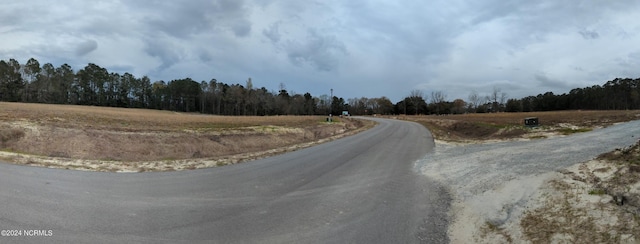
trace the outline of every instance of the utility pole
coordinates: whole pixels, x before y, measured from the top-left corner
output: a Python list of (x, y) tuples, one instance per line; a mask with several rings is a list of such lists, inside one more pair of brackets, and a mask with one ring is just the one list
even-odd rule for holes
[(333, 90), (331, 87), (330, 92), (331, 96), (330, 97), (331, 101), (329, 111), (330, 109), (330, 115), (329, 113), (330, 118), (329, 119), (331, 123), (331, 117), (333, 110), (332, 112), (333, 108)]

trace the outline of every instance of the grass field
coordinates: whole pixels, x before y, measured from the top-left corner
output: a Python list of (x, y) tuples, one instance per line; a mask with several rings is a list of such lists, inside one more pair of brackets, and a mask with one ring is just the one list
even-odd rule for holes
[[(464, 141), (524, 138), (544, 138), (554, 135), (565, 135), (589, 131), (595, 128), (608, 126), (615, 123), (640, 119), (640, 111), (615, 111), (563, 111), (518, 113), (504, 113), (472, 114), (441, 116), (402, 116), (398, 118), (418, 122), (429, 128), (437, 139), (449, 141)], [(540, 126), (532, 128), (524, 126), (523, 120), (528, 117), (538, 117)]]
[[(323, 116), (267, 116), (263, 117), (251, 116), (217, 116), (154, 110), (62, 105), (11, 103), (0, 103), (0, 151), (38, 157), (43, 160), (53, 158), (69, 160), (98, 160), (104, 162), (125, 162), (172, 161), (190, 159), (211, 159), (230, 158), (242, 154), (256, 155), (256, 153), (321, 140), (343, 134), (348, 134), (371, 125), (359, 120), (346, 119), (332, 123), (326, 123)], [(10, 157), (5, 155), (4, 161), (20, 161)]]
[(207, 130), (215, 130), (257, 126), (278, 126), (301, 127), (316, 125), (325, 118), (314, 116), (221, 116), (203, 115), (195, 113), (179, 113), (168, 111), (141, 109), (130, 109), (103, 107), (67, 105), (36, 104), (20, 103), (6, 103), (0, 102), (0, 122), (25, 121), (41, 124), (54, 125), (67, 128), (98, 128), (122, 131), (138, 130), (149, 131), (178, 131), (186, 129)]

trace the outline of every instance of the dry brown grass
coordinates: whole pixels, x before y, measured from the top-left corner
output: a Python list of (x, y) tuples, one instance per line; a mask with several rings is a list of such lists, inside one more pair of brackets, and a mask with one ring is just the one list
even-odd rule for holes
[(23, 130), (17, 128), (3, 127), (4, 128), (0, 128), (0, 146), (4, 146), (9, 143), (13, 141), (16, 141), (23, 137), (25, 134)]
[(25, 121), (41, 124), (53, 125), (65, 128), (90, 128), (123, 131), (141, 130), (146, 131), (172, 131), (189, 129), (200, 130), (215, 130), (266, 125), (277, 126), (300, 127), (316, 125), (324, 118), (316, 116), (222, 116), (204, 115), (192, 113), (180, 113), (168, 111), (141, 109), (131, 109), (87, 106), (17, 103), (0, 102), (0, 122)]
[[(11, 103), (0, 103), (0, 146), (0, 150), (57, 158), (110, 161), (130, 161), (134, 162), (160, 160), (170, 161), (184, 159), (211, 159), (246, 153), (257, 152), (311, 142), (356, 130), (365, 126), (364, 122), (357, 120), (345, 120), (334, 123), (325, 123), (325, 118), (320, 116), (270, 116), (262, 117), (252, 116), (238, 117), (205, 115), (154, 110), (62, 105)], [(153, 169), (139, 168), (144, 171)]]
[[(545, 131), (563, 135), (581, 132), (585, 132), (597, 127), (605, 127), (620, 122), (624, 122), (639, 119), (640, 111), (617, 111), (558, 111), (546, 112), (512, 113), (470, 114), (442, 116), (400, 116), (399, 119), (404, 119), (418, 122), (429, 128), (437, 139), (452, 141), (503, 139), (521, 138), (532, 133)], [(533, 130), (523, 125), (523, 120), (528, 117), (538, 117), (540, 122), (540, 127)], [(544, 138), (547, 136), (540, 136), (536, 138)]]
[(523, 124), (523, 119), (529, 117), (538, 117), (541, 125), (556, 125), (562, 123), (567, 123), (579, 126), (589, 126), (608, 125), (619, 122), (623, 122), (638, 119), (638, 115), (640, 111), (630, 110), (614, 110), (610, 111), (561, 111), (539, 112), (515, 113), (472, 114), (448, 116), (448, 119), (458, 120), (459, 121), (480, 122), (499, 125), (511, 125), (518, 126)]

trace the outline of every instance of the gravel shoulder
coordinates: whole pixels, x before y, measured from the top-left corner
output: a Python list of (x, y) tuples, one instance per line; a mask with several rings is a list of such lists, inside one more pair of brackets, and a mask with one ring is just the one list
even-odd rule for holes
[(640, 137), (640, 121), (633, 121), (593, 130), (589, 132), (551, 138), (526, 141), (512, 141), (457, 145), (438, 142), (435, 152), (426, 156), (418, 165), (424, 174), (446, 185), (453, 199), (451, 214), (452, 223), (449, 228), (449, 235), (452, 243), (488, 243), (520, 241), (529, 240), (522, 232), (521, 219), (529, 211), (543, 206), (541, 194), (546, 193), (540, 189), (550, 189), (548, 185), (569, 167), (594, 159), (598, 155), (634, 144)]

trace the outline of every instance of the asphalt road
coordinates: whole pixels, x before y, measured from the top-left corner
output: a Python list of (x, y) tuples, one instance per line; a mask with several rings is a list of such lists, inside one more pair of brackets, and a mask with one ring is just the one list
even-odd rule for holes
[(443, 187), (419, 173), (418, 161), (434, 149), (434, 143), (430, 133), (422, 126), (414, 123), (391, 120), (377, 120), (379, 125), (360, 134), (298, 151), (252, 162), (217, 168), (189, 171), (152, 173), (112, 173), (86, 172), (13, 165), (0, 163), (0, 230), (51, 230), (52, 236), (30, 237), (0, 237), (0, 243), (12, 242), (81, 243), (419, 243), (447, 243), (447, 216), (450, 200)]

